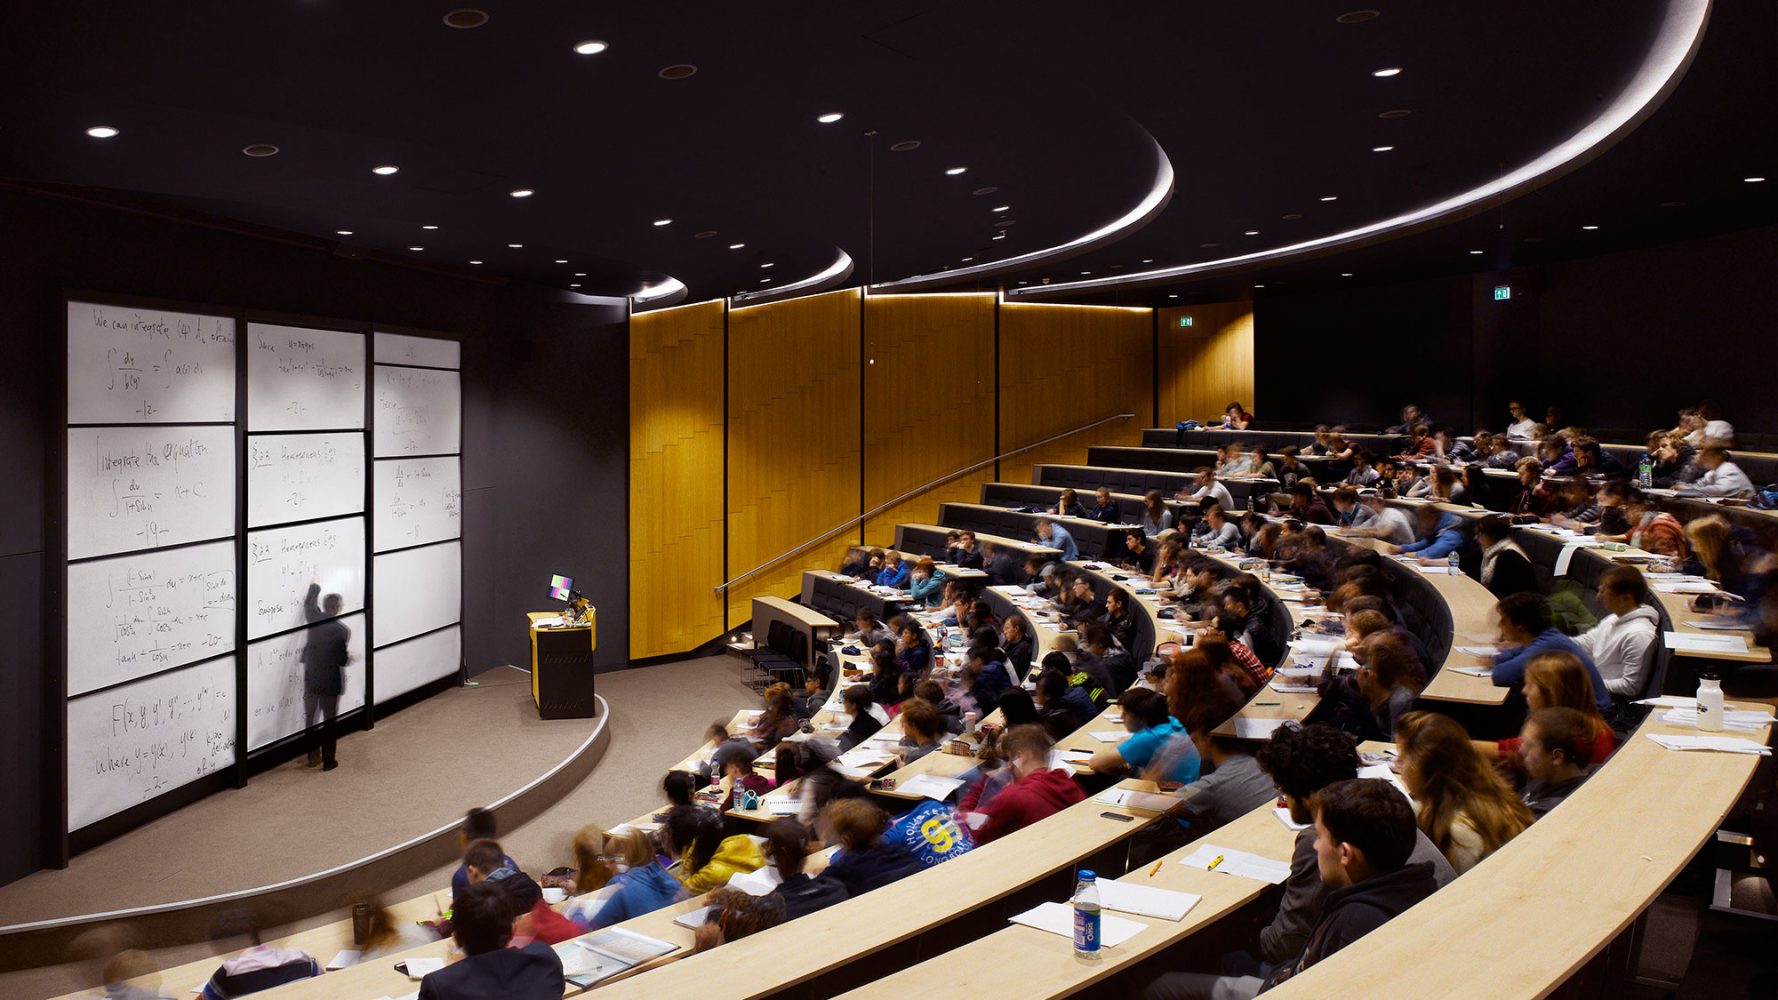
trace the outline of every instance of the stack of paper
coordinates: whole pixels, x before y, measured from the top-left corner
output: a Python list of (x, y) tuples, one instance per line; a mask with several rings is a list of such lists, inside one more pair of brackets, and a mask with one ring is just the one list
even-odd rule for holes
[(1105, 731), (1090, 731), (1089, 735), (1097, 741), (1107, 743), (1118, 743), (1128, 738), (1131, 734), (1121, 730), (1107, 730)]
[(1097, 886), (1103, 908), (1169, 921), (1180, 921), (1202, 899), (1198, 894), (1162, 889), (1130, 882), (1099, 880)]
[(896, 789), (897, 792), (920, 796), (942, 802), (964, 784), (963, 779), (946, 777), (932, 774), (921, 774), (901, 782)]
[(1675, 735), (1650, 733), (1650, 738), (1670, 750), (1692, 750), (1713, 751), (1770, 756), (1770, 749), (1761, 743), (1739, 737)]
[(1668, 631), (1663, 633), (1663, 640), (1668, 649), (1676, 653), (1694, 653), (1706, 655), (1743, 654), (1747, 652), (1746, 639), (1740, 635), (1724, 635), (1685, 633)]
[(1418, 806), (1399, 775), (1387, 764), (1375, 764), (1361, 767), (1357, 773), (1357, 778), (1385, 780), (1394, 786), (1418, 813)]
[[(1730, 710), (1723, 713), (1723, 724), (1725, 729), (1737, 731), (1756, 732), (1773, 723), (1773, 718), (1761, 712), (1746, 710)], [(1661, 715), (1661, 722), (1671, 725), (1697, 728), (1698, 720), (1697, 711), (1695, 706), (1673, 709)]]
[(1052, 753), (1052, 759), (1066, 763), (1083, 764), (1087, 763), (1093, 755), (1090, 751), (1082, 750), (1058, 749)]
[(1459, 645), (1454, 647), (1456, 651), (1468, 655), (1491, 658), (1498, 652), (1497, 647), (1490, 645), (1481, 645)]
[(1716, 592), (1716, 586), (1708, 580), (1692, 577), (1682, 577), (1677, 579), (1663, 580), (1656, 580), (1652, 582), (1652, 588), (1659, 592), (1678, 594), (1710, 594)]
[(1252, 879), (1275, 885), (1281, 884), (1289, 878), (1290, 866), (1288, 862), (1274, 860), (1250, 853), (1208, 844), (1202, 844), (1192, 853), (1179, 862), (1189, 867)]
[(1271, 688), (1280, 693), (1314, 693), (1317, 689), (1316, 684), (1289, 683), (1287, 678), (1279, 676), (1273, 678), (1270, 684)]
[(1258, 740), (1269, 739), (1275, 730), (1291, 720), (1238, 717), (1234, 720), (1236, 738)]
[[(1033, 909), (1014, 916), (1011, 921), (1072, 939), (1074, 915), (1073, 907), (1068, 903), (1046, 902)], [(1144, 924), (1107, 914), (1102, 911), (1100, 919), (1100, 939), (1102, 947), (1115, 947), (1127, 941), (1146, 928)]]
[(711, 914), (718, 908), (713, 905), (706, 905), (689, 911), (676, 917), (673, 922), (679, 926), (689, 929), (695, 929), (703, 925)]
[(1298, 823), (1293, 819), (1289, 810), (1284, 807), (1274, 807), (1273, 814), (1278, 820), (1289, 829), (1293, 831), (1300, 831), (1311, 828), (1313, 823)]
[(1491, 678), (1492, 674), (1492, 668), (1488, 667), (1454, 666), (1446, 668), (1458, 673), (1480, 678)]

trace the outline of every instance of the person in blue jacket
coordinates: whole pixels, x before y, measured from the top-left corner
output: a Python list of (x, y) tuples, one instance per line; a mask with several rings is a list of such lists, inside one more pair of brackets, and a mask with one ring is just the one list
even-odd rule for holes
[(608, 843), (627, 867), (612, 878), (609, 884), (618, 887), (585, 925), (586, 930), (597, 930), (657, 910), (673, 903), (680, 898), (683, 888), (677, 879), (662, 866), (646, 837), (633, 831), (609, 838)]
[(884, 564), (875, 581), (879, 585), (901, 589), (907, 586), (911, 573), (911, 568), (904, 560), (899, 552), (892, 550), (886, 552)]
[(1552, 625), (1546, 599), (1539, 594), (1523, 592), (1511, 595), (1498, 603), (1500, 649), (1495, 655), (1490, 678), (1497, 687), (1522, 686), (1529, 663), (1539, 655), (1556, 652), (1567, 653), (1577, 658), (1588, 671), (1596, 701), (1602, 711), (1611, 709), (1611, 696), (1594, 662), (1582, 648)]
[(1419, 539), (1404, 545), (1392, 547), (1393, 551), (1401, 554), (1416, 555), (1424, 561), (1438, 561), (1446, 559), (1451, 553), (1458, 550), (1464, 542), (1463, 519), (1457, 514), (1440, 510), (1436, 505), (1428, 503), (1421, 506), (1415, 512)]
[(1044, 545), (1062, 551), (1062, 561), (1073, 561), (1079, 558), (1078, 546), (1068, 531), (1053, 519), (1046, 517), (1040, 517), (1036, 524), (1038, 539)]

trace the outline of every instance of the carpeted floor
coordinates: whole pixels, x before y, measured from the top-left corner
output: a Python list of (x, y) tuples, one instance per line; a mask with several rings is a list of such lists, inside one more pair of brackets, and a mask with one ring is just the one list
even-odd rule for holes
[[(721, 655), (599, 675), (597, 689), (610, 706), (611, 744), (593, 772), (568, 795), (521, 828), (502, 832), (503, 847), (533, 874), (571, 862), (569, 847), (575, 830), (591, 821), (610, 827), (660, 804), (659, 781), (667, 768), (698, 747), (706, 726), (758, 701), (742, 682), (740, 661)], [(558, 725), (537, 720), (529, 701), (528, 675), (500, 668), (477, 676), (480, 686), (446, 692), (340, 743), (341, 768), (324, 779), (348, 777), (352, 768), (412, 767), (413, 798), (427, 803), (427, 816), (456, 815), (484, 801), (482, 788), (506, 790), (528, 780), (568, 752), (529, 737), (531, 729)], [(193, 853), (205, 862), (183, 865), (179, 885), (198, 886), (265, 882), (303, 868), (292, 861), (310, 849), (287, 834), (290, 817), (254, 816), (254, 831)], [(468, 743), (460, 756), (418, 758), (401, 752), (404, 728), (447, 725), (460, 700), (492, 697), (512, 702), (515, 738), (499, 745)], [(23, 913), (68, 913), (119, 906), (111, 886), (70, 878), (70, 871), (40, 873), (0, 890), (0, 915), (9, 920), (31, 919)], [(52, 997), (90, 985), (91, 968), (82, 962), (0, 975), (0, 997)], [(255, 800), (240, 797), (290, 781), (323, 782), (323, 776), (294, 764), (258, 778), (248, 789), (220, 794), (137, 832), (160, 836), (162, 824), (185, 829), (185, 814), (233, 798), (227, 808), (252, 813)], [(341, 842), (338, 831), (362, 828), (347, 820), (365, 806), (331, 802), (335, 789), (321, 789), (303, 808), (323, 809), (335, 819), (334, 833), (312, 839)], [(391, 900), (407, 899), (448, 885), (452, 865), (401, 886), (365, 886)], [(165, 967), (197, 960), (215, 950), (201, 944), (157, 951), (155, 959)], [(380, 828), (372, 837), (351, 837), (354, 857), (403, 838)], [(276, 937), (340, 918), (344, 914), (326, 914), (290, 925), (265, 929), (265, 937)], [(83, 909), (54, 893), (82, 894)], [(159, 870), (143, 874), (145, 885), (167, 876)], [(168, 849), (186, 849), (170, 838)], [(189, 835), (204, 836), (193, 823)]]

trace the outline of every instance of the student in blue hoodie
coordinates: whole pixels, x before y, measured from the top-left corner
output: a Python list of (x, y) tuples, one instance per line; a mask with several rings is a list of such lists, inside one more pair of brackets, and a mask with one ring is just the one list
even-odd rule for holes
[(1418, 539), (1404, 545), (1390, 547), (1391, 552), (1418, 556), (1423, 563), (1436, 563), (1444, 560), (1453, 552), (1458, 550), (1464, 542), (1463, 519), (1457, 514), (1441, 510), (1434, 504), (1428, 503), (1416, 508), (1415, 517)]
[(1491, 677), (1495, 686), (1514, 687), (1523, 685), (1527, 667), (1534, 658), (1546, 653), (1567, 653), (1579, 660), (1588, 673), (1596, 700), (1602, 712), (1611, 709), (1611, 695), (1594, 662), (1584, 649), (1553, 626), (1546, 599), (1535, 593), (1517, 593), (1498, 602), (1500, 648), (1495, 654)]
[(911, 573), (911, 568), (898, 551), (890, 550), (885, 553), (883, 569), (877, 574), (875, 581), (878, 585), (903, 589), (907, 587)]
[(681, 898), (682, 888), (678, 880), (662, 866), (648, 839), (634, 830), (607, 838), (607, 849), (613, 852), (615, 859), (626, 867), (612, 878), (608, 884), (618, 887), (583, 927), (587, 930), (597, 930), (653, 911), (671, 904)]
[(848, 798), (831, 802), (823, 812), (821, 823), (840, 847), (824, 874), (845, 886), (851, 897), (891, 883), (922, 869), (919, 860), (903, 846), (884, 842), (882, 838), (888, 824), (887, 816), (879, 807), (862, 798)]
[(1038, 518), (1036, 523), (1038, 540), (1043, 545), (1060, 550), (1062, 554), (1061, 559), (1065, 562), (1077, 560), (1080, 556), (1077, 544), (1068, 531), (1053, 519), (1047, 516)]

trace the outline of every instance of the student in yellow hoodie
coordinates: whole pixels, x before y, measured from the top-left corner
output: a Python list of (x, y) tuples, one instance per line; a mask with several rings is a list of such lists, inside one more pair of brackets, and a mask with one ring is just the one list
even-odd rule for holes
[(765, 861), (757, 844), (747, 835), (722, 836), (723, 825), (720, 816), (712, 810), (698, 805), (674, 806), (667, 814), (665, 848), (668, 855), (680, 862), (674, 873), (690, 894), (702, 894), (722, 886), (735, 874), (755, 871), (765, 866)]

